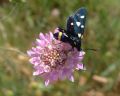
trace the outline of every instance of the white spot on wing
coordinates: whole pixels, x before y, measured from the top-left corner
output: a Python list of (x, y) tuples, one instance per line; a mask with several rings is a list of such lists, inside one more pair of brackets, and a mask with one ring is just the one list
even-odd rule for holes
[(81, 25), (81, 28), (84, 28), (84, 25)]
[(81, 34), (79, 32), (78, 35), (79, 39), (81, 36)]
[(86, 17), (83, 15), (79, 17), (82, 19)]
[(73, 22), (70, 24), (73, 25)]
[(77, 26), (79, 27), (81, 23), (80, 22), (76, 22)]

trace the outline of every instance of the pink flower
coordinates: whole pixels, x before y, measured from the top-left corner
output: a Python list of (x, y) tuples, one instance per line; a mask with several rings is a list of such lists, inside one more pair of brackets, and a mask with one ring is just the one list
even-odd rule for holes
[(74, 80), (73, 73), (75, 69), (79, 70), (80, 69), (84, 69), (84, 67), (81, 61), (82, 61), (83, 57), (85, 53), (84, 51), (80, 51), (80, 52), (75, 49), (77, 48), (72, 49), (71, 45), (62, 42), (57, 40), (54, 38), (52, 33), (50, 31), (50, 33), (43, 35), (45, 34), (40, 33), (39, 37), (40, 38), (36, 39), (36, 46), (31, 48), (31, 50), (28, 50), (27, 53), (29, 55), (30, 59), (29, 61), (33, 64), (35, 71), (34, 70), (33, 75), (38, 75), (42, 77), (45, 81), (45, 85), (47, 86), (48, 84), (53, 83), (58, 80), (63, 80), (67, 78), (73, 82)]

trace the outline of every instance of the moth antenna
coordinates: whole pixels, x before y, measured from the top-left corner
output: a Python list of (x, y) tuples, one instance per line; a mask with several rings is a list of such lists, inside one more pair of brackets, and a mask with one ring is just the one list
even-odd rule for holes
[(99, 49), (89, 48), (83, 50), (87, 50), (96, 51), (99, 51)]

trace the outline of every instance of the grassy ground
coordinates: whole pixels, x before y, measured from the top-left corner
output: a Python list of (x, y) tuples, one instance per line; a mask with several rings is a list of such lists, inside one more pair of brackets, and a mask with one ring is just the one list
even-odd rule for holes
[[(28, 0), (30, 1), (24, 0), (19, 0), (19, 2), (16, 0), (4, 1), (0, 1), (0, 96), (120, 96), (120, 91), (119, 93), (120, 85), (120, 44), (120, 16), (120, 12), (119, 0), (71, 0), (73, 1), (67, 0)], [(86, 30), (84, 35), (83, 48), (95, 48), (100, 49), (96, 52), (86, 51), (85, 60), (84, 58), (84, 63), (88, 70), (84, 71), (75, 72), (75, 83), (71, 83), (69, 80), (64, 81), (60, 81), (54, 85), (52, 85), (47, 88), (44, 85), (42, 80), (38, 77), (33, 77), (32, 74), (33, 69), (31, 64), (28, 63), (28, 58), (25, 51), (32, 47), (32, 43), (40, 32), (45, 32), (52, 31), (59, 25), (64, 27), (66, 22), (67, 17), (71, 14), (77, 9), (82, 6), (86, 7), (88, 11)]]

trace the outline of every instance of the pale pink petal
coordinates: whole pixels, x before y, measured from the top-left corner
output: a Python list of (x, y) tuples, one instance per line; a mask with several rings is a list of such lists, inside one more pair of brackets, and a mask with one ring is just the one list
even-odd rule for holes
[(74, 82), (74, 77), (71, 75), (69, 78), (70, 81)]
[(79, 70), (84, 69), (84, 65), (82, 64), (77, 64), (77, 65), (76, 69)]
[(27, 54), (30, 56), (31, 56), (36, 53), (30, 50), (26, 52), (28, 53)]
[(40, 33), (39, 36), (40, 39), (42, 40), (46, 39), (43, 33)]
[(79, 56), (83, 56), (85, 53), (86, 52), (83, 51), (79, 52)]
[(45, 80), (45, 86), (48, 86), (50, 82), (49, 79), (47, 80)]

